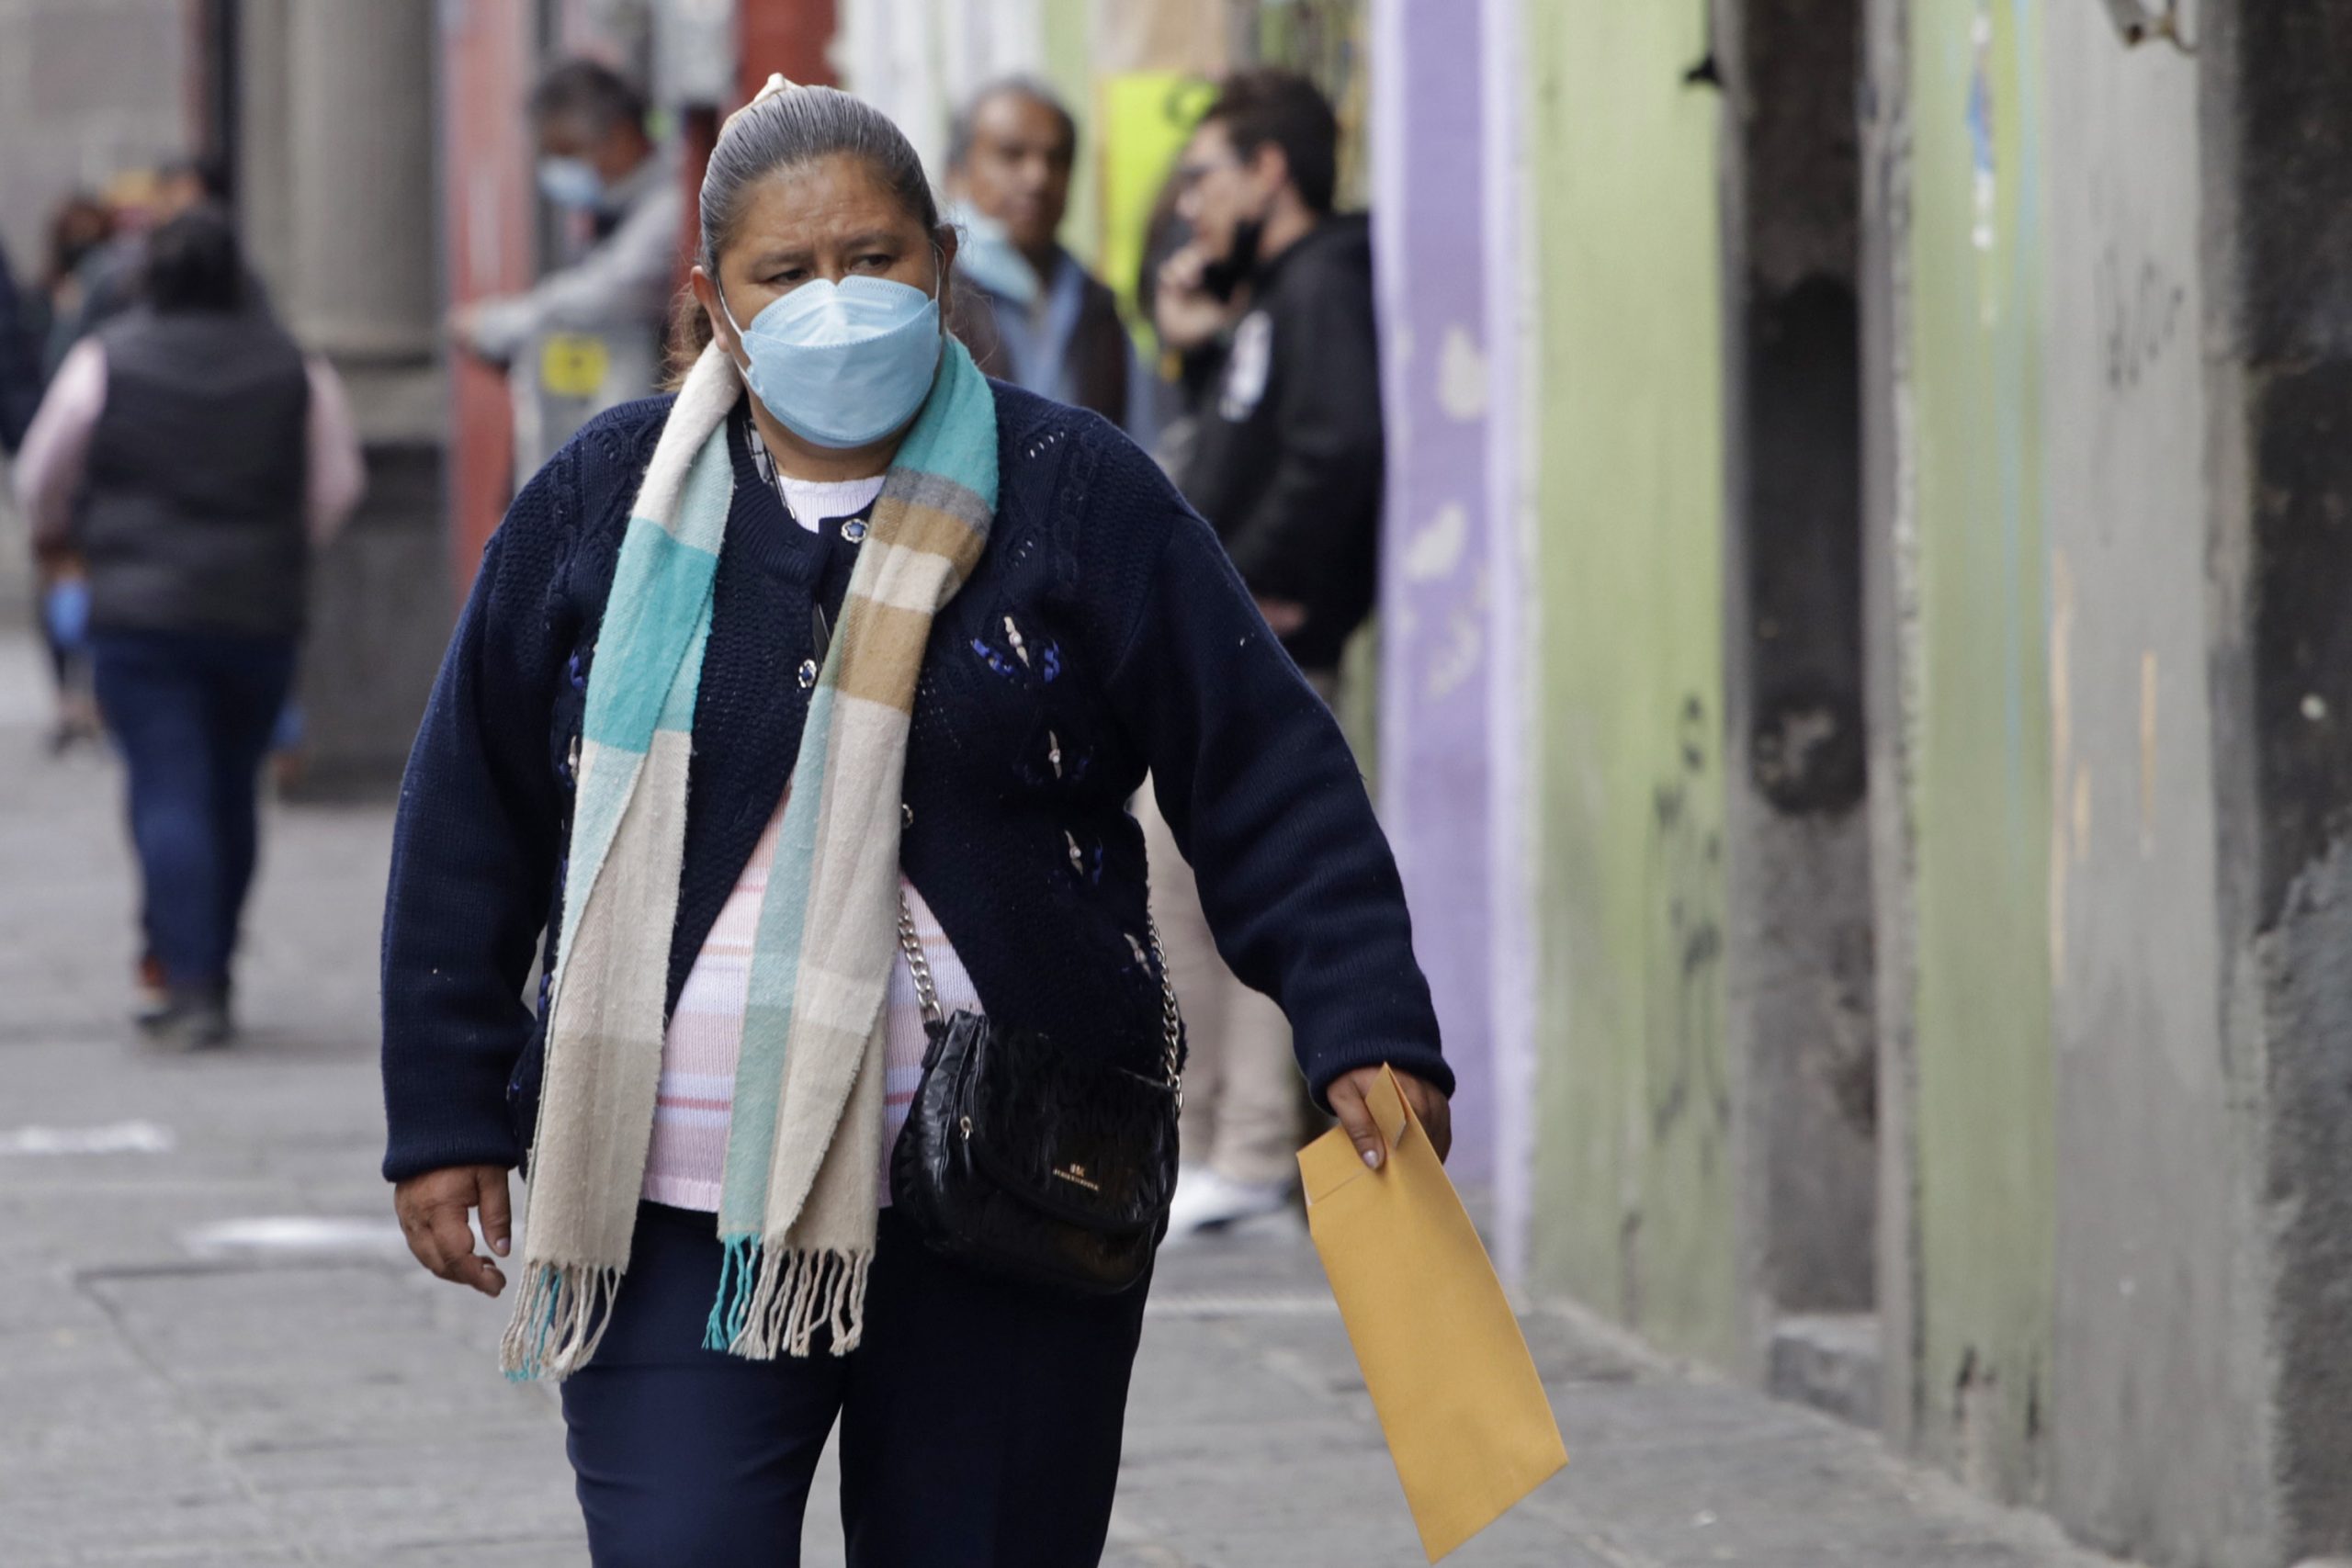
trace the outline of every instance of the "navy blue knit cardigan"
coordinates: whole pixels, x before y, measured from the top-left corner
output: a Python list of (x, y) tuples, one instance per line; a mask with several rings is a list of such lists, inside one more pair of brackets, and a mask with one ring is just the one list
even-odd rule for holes
[[(1101, 418), (997, 384), (1001, 497), (980, 567), (935, 622), (916, 697), (904, 784), (903, 864), (964, 963), (989, 1015), (1150, 1073), (1159, 1046), (1159, 985), (1144, 949), (1147, 864), (1128, 800), (1148, 772), (1197, 882), (1219, 949), (1240, 978), (1280, 1000), (1294, 1025), (1298, 1058), (1317, 1095), (1340, 1073), (1385, 1061), (1452, 1089), (1394, 863), (1340, 729), (1268, 631), (1217, 541), (1146, 456)], [(600, 619), (630, 505), (670, 405), (660, 399), (617, 409), (589, 425), (524, 489), (487, 548), (411, 756), (399, 807), (381, 953), (389, 1179), (458, 1164), (522, 1164), (535, 1125), (546, 1000), (526, 1001), (529, 973), (560, 909), (572, 759)], [(828, 580), (828, 552), (855, 547), (796, 526), (741, 450), (695, 714), (681, 896), (670, 954), (670, 1006), (779, 800), (793, 763), (808, 696), (797, 673), (812, 650), (811, 602)]]

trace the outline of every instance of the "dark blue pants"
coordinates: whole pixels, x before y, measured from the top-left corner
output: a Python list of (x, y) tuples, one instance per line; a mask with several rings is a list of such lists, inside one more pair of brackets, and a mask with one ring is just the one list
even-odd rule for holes
[(868, 1286), (864, 1342), (850, 1355), (752, 1361), (700, 1348), (721, 1265), (713, 1216), (644, 1203), (613, 1319), (592, 1361), (560, 1385), (571, 1460), (596, 1568), (795, 1568), (812, 1473), (834, 1420), (841, 1420), (842, 1512), (851, 1568), (1091, 1568), (1101, 1558), (1115, 1486), (1129, 1376), (1139, 1337), (1147, 1284), (1115, 1299), (1081, 1299), (987, 1279), (935, 1258), (886, 1209)]
[(143, 879), (145, 940), (174, 989), (204, 990), (225, 986), (257, 852), (256, 776), (291, 682), (296, 658), (293, 639), (187, 632), (101, 632), (92, 638), (96, 695), (128, 765), (130, 825)]

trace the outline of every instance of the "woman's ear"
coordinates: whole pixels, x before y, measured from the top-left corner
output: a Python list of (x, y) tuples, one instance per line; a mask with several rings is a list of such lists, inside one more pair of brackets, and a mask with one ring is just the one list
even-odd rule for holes
[(943, 325), (953, 319), (954, 300), (954, 263), (958, 251), (959, 233), (955, 225), (943, 223), (934, 231), (934, 254), (938, 274), (936, 295), (939, 311)]
[(738, 337), (724, 308), (717, 284), (702, 265), (696, 265), (690, 273), (690, 286), (695, 297), (705, 311), (713, 337), (739, 365), (743, 357)]

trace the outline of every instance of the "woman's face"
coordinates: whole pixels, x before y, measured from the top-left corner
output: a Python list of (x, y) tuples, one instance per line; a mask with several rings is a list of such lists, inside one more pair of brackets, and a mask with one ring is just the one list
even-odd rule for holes
[(946, 264), (954, 258), (955, 238), (951, 229), (933, 234), (876, 179), (863, 160), (842, 153), (766, 176), (751, 190), (734, 234), (718, 258), (718, 285), (698, 266), (692, 281), (723, 347), (741, 363), (744, 356), (728, 314), (743, 328), (777, 298), (816, 278), (837, 284), (853, 275), (885, 278), (938, 295), (943, 320), (951, 310)]

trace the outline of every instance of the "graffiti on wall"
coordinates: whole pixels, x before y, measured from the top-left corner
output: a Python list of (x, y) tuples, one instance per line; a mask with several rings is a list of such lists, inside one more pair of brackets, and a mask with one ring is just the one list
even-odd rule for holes
[(1652, 789), (1648, 872), (1658, 931), (1647, 952), (1646, 979), (1653, 1072), (1650, 1080), (1651, 1137), (1661, 1145), (1681, 1135), (1686, 1121), (1701, 1169), (1715, 1170), (1730, 1124), (1730, 1093), (1721, 1048), (1724, 960), (1722, 828), (1715, 806), (1722, 796), (1722, 781), (1715, 775), (1714, 732), (1704, 696), (1692, 691), (1680, 704), (1677, 725), (1677, 749), (1670, 771)]
[(2172, 352), (2187, 324), (2188, 292), (2176, 260), (2149, 238), (2146, 219), (2120, 200), (2103, 172), (2094, 176), (2090, 203), (2102, 229), (2091, 279), (2093, 308), (2102, 347), (2106, 385), (2119, 393), (2135, 388)]

